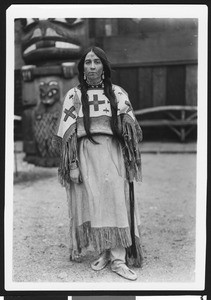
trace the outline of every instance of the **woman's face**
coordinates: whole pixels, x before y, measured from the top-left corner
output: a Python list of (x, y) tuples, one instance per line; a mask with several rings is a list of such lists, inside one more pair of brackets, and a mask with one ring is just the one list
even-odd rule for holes
[(84, 74), (86, 75), (88, 83), (96, 84), (100, 82), (101, 81), (101, 77), (103, 70), (103, 65), (99, 57), (97, 57), (95, 53), (91, 51), (86, 55), (84, 62)]

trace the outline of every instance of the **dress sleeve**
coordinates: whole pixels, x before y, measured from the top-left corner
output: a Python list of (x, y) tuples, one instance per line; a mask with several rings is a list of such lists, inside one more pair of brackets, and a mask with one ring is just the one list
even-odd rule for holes
[(78, 165), (77, 142), (77, 132), (76, 127), (77, 113), (74, 104), (74, 99), (76, 94), (74, 89), (72, 89), (65, 95), (59, 121), (57, 127), (55, 134), (53, 138), (53, 146), (57, 149), (60, 159), (58, 171), (59, 178), (62, 185), (70, 182), (70, 170), (77, 168), (79, 164)]
[(121, 130), (124, 142), (123, 149), (123, 153), (124, 157), (127, 176), (127, 178), (131, 183), (134, 179), (137, 181), (141, 181), (142, 179), (141, 150), (141, 142), (143, 138), (142, 130), (139, 125), (134, 113), (128, 94), (121, 88), (117, 87), (115, 90), (115, 94), (117, 99), (118, 111), (119, 118), (120, 122)]

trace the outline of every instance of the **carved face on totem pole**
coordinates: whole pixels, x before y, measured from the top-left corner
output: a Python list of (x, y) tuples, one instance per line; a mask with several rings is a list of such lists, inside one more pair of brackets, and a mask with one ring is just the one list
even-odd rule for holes
[(62, 85), (59, 79), (55, 76), (47, 77), (40, 77), (40, 79), (35, 81), (34, 83), (37, 89), (37, 104), (35, 109), (34, 110), (36, 115), (41, 115), (45, 113), (50, 113), (52, 114), (56, 112), (60, 111), (61, 107), (61, 100), (60, 102), (61, 96), (61, 91)]
[(28, 19), (21, 19), (21, 23), (23, 28), (22, 41), (22, 55), (25, 63), (30, 64), (37, 64), (46, 63), (50, 61), (57, 60), (57, 61), (62, 60), (62, 61), (71, 59), (76, 60), (81, 56), (82, 49), (86, 40), (85, 28), (83, 20), (78, 18), (51, 18), (45, 19), (33, 18)]
[(47, 82), (41, 81), (39, 86), (40, 94), (40, 98), (42, 103), (47, 106), (50, 106), (56, 103), (60, 99), (58, 82), (57, 81), (53, 81)]

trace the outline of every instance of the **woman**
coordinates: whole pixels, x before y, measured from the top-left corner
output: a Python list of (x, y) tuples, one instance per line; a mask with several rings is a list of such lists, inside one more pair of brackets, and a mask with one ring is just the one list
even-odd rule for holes
[(59, 149), (61, 160), (59, 170), (59, 177), (62, 184), (66, 189), (69, 208), (71, 239), (71, 260), (78, 260), (82, 250), (90, 245), (101, 255), (91, 265), (92, 269), (97, 271), (103, 269), (110, 261), (112, 271), (129, 280), (137, 280), (137, 274), (127, 266), (129, 265), (141, 267), (140, 225), (137, 203), (134, 203), (133, 186), (133, 180), (141, 181), (141, 168), (140, 145), (142, 138), (142, 132), (135, 118), (127, 93), (121, 88), (111, 83), (111, 67), (103, 50), (97, 47), (92, 47), (87, 50), (78, 64), (79, 78), (79, 85), (66, 93), (60, 119), (54, 141), (54, 145)]

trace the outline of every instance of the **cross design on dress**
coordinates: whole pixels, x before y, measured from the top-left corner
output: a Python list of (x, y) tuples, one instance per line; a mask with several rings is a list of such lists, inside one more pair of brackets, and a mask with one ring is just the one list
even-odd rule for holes
[(105, 111), (106, 113), (110, 111), (106, 108), (107, 109), (102, 110)]
[(93, 95), (93, 101), (91, 101), (90, 100), (89, 105), (92, 105), (93, 103), (94, 107), (94, 111), (99, 111), (99, 104), (104, 104), (105, 102), (105, 100), (98, 100), (98, 95)]
[(64, 120), (66, 122), (68, 118), (68, 117), (72, 117), (74, 119), (77, 117), (72, 113), (75, 109), (75, 108), (73, 105), (69, 110), (65, 109), (64, 112), (66, 114)]
[(125, 103), (128, 107), (127, 111), (125, 112), (128, 113), (130, 111), (132, 111), (131, 105), (129, 101), (125, 101)]

